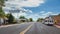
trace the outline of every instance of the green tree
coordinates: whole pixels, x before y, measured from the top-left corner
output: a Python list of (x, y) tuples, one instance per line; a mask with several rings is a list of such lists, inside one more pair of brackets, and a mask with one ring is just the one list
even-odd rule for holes
[(25, 19), (25, 16), (20, 16), (19, 19)]
[(9, 18), (10, 14), (5, 14), (6, 17)]
[(4, 3), (4, 1), (8, 1), (6, 0), (0, 0), (0, 17), (4, 17), (5, 15), (5, 14), (2, 9), (3, 6), (5, 6)]
[(2, 9), (1, 7), (0, 10), (0, 17), (4, 17), (5, 15), (5, 14)]
[(33, 22), (33, 19), (31, 18), (28, 19), (30, 20), (28, 21)]
[(4, 0), (0, 0), (0, 17), (4, 17), (5, 14), (2, 9), (3, 3), (4, 5)]
[(38, 17), (37, 22), (41, 22), (45, 19), (42, 18), (39, 18)]
[[(7, 17), (8, 19), (10, 15), (9, 13), (4, 15)], [(14, 18), (13, 23), (13, 24), (17, 23), (16, 19), (13, 17)]]
[(10, 14), (8, 18), (9, 25), (10, 24), (12, 24), (14, 20), (14, 18), (12, 14)]
[(0, 9), (3, 5), (4, 7), (4, 1), (6, 0), (0, 0)]
[(0, 0), (0, 7), (6, 6), (4, 4), (5, 1), (9, 1), (7, 0)]
[(26, 20), (25, 16), (20, 16), (19, 19), (21, 19), (20, 22), (25, 22)]

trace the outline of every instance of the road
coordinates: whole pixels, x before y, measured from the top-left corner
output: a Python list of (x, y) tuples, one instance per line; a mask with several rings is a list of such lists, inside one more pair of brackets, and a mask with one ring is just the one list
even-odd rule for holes
[[(22, 34), (60, 34), (60, 29), (53, 26), (48, 26), (41, 23), (35, 22), (28, 22), (30, 23), (20, 24), (13, 26), (6, 27), (0, 28), (0, 34), (20, 34), (24, 33)], [(24, 31), (26, 32), (23, 32)], [(22, 33), (21, 33), (21, 32), (22, 32)]]

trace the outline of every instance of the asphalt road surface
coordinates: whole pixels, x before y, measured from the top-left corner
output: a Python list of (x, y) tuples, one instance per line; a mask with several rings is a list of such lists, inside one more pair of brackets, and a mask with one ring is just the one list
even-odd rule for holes
[[(48, 26), (41, 23), (35, 22), (28, 22), (30, 23), (21, 24), (17, 24), (19, 25), (12, 26), (1, 28), (0, 29), (0, 34), (20, 34), (22, 31), (27, 30), (24, 34), (60, 34), (60, 29), (53, 26)], [(32, 26), (30, 28), (29, 26), (32, 24)]]

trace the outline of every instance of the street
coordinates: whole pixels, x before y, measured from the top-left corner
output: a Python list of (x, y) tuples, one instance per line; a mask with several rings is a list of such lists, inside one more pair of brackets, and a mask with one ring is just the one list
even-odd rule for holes
[(0, 0), (0, 34), (60, 34), (60, 0)]
[[(23, 32), (24, 34), (60, 34), (60, 29), (59, 28), (57, 28), (55, 26), (48, 26), (41, 23), (38, 23), (38, 22), (29, 22), (29, 23), (19, 24), (14, 26), (4, 27), (3, 28), (0, 28), (0, 34), (21, 34), (21, 32)], [(22, 31), (27, 30), (25, 32)], [(32, 25), (31, 24), (32, 24)], [(31, 26), (30, 26), (31, 25)]]

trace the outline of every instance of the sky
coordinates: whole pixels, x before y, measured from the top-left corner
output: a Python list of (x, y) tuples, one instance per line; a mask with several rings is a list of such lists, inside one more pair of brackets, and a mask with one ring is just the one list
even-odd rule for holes
[[(16, 10), (17, 9), (22, 10), (20, 12), (12, 13), (14, 17), (15, 16), (16, 18), (22, 15), (26, 17), (27, 18), (34, 18), (32, 19), (37, 20), (39, 18), (44, 18), (50, 15), (58, 15), (60, 12), (60, 0), (7, 0), (9, 1), (5, 1), (5, 7), (3, 7), (3, 11), (4, 9), (5, 13), (8, 13), (9, 10)], [(23, 13), (23, 11), (24, 11), (24, 12)]]

